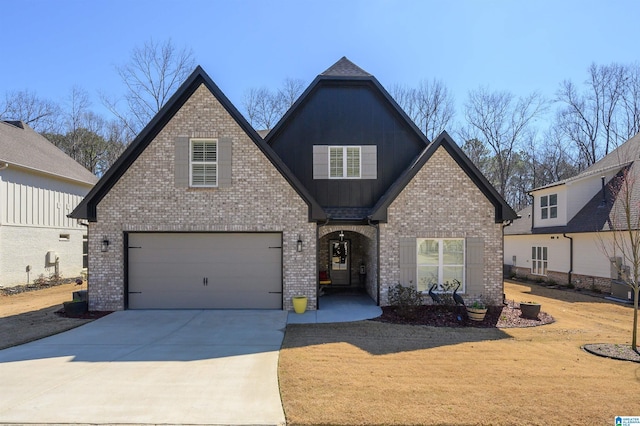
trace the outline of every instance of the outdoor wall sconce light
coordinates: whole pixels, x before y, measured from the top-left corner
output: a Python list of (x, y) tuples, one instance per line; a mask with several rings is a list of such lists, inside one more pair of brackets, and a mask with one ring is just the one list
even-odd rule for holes
[(109, 245), (109, 241), (106, 236), (104, 237), (103, 237), (101, 249), (102, 252), (107, 252), (108, 250)]
[(341, 242), (344, 241), (344, 231), (341, 230), (339, 236), (339, 238)]
[(301, 252), (302, 250), (302, 245), (303, 245), (300, 234), (298, 236), (297, 244), (296, 246), (297, 252)]

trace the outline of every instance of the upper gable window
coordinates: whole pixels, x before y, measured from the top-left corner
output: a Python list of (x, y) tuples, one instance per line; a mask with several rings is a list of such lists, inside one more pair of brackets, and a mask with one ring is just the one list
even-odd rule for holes
[(540, 198), (541, 214), (541, 219), (557, 218), (557, 194), (551, 194), (547, 196), (545, 195)]
[(357, 146), (331, 146), (329, 149), (329, 178), (361, 178), (361, 147)]
[(195, 187), (218, 187), (218, 143), (217, 139), (191, 139), (190, 144), (190, 159), (189, 163), (190, 171), (190, 186)]

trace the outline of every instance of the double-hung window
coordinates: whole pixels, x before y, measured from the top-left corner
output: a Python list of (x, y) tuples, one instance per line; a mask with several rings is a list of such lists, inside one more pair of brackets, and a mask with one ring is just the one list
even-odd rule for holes
[(557, 218), (557, 194), (551, 194), (547, 196), (543, 196), (540, 198), (541, 212), (541, 219)]
[(190, 186), (195, 187), (218, 187), (218, 144), (216, 139), (191, 139), (190, 144), (190, 159), (189, 163), (190, 171)]
[(455, 280), (461, 283), (460, 293), (464, 292), (465, 240), (461, 238), (449, 239), (417, 238), (417, 287), (418, 291), (428, 291), (432, 285), (437, 284), (435, 291), (444, 290), (443, 284), (448, 284), (448, 287), (454, 286)]
[(548, 247), (537, 247), (533, 246), (532, 249), (532, 259), (531, 270), (532, 274), (539, 275), (547, 276), (547, 269)]
[(331, 146), (329, 149), (329, 178), (361, 178), (361, 146)]

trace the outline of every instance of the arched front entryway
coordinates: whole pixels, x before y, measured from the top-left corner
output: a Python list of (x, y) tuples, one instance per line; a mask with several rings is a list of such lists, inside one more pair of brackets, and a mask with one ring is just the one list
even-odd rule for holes
[(319, 296), (326, 294), (342, 294), (365, 293), (378, 304), (378, 249), (377, 228), (373, 226), (361, 225), (349, 225), (345, 226), (337, 225), (319, 226), (318, 239)]

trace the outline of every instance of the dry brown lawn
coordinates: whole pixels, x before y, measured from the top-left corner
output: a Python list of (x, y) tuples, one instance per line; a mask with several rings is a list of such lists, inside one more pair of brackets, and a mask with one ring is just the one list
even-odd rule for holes
[(514, 329), (444, 328), (387, 324), (370, 321), (338, 324), (288, 325), (280, 357), (279, 374), (281, 393), (288, 424), (318, 425), (322, 424), (345, 425), (410, 424), (439, 425), (484, 424), (503, 425), (609, 425), (617, 415), (640, 416), (640, 364), (597, 357), (581, 350), (582, 344), (606, 342), (630, 344), (633, 309), (579, 293), (510, 283), (505, 283), (506, 298), (518, 301), (534, 300), (542, 303), (542, 309), (556, 319), (555, 323), (539, 327)]
[(27, 292), (9, 296), (0, 295), (0, 349), (22, 344), (70, 329), (86, 323), (92, 320), (60, 317), (54, 313), (61, 308), (64, 301), (72, 300), (72, 293), (80, 288), (73, 284), (65, 284), (41, 290)]

